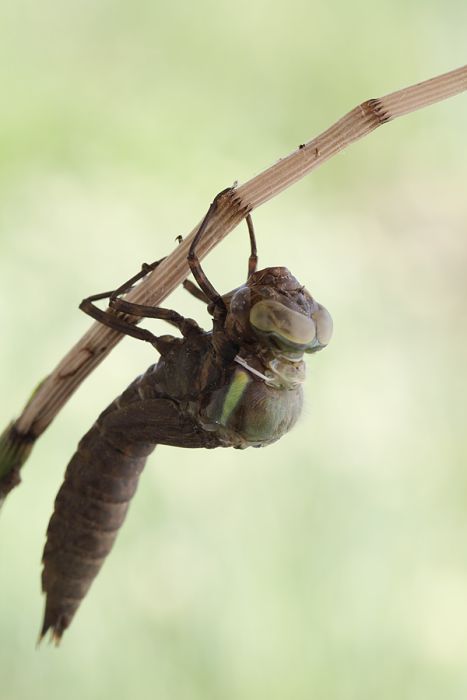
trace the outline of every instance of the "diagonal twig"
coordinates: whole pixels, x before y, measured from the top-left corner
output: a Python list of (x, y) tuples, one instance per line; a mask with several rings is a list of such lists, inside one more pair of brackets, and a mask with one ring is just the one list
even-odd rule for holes
[[(325, 131), (235, 190), (225, 194), (210, 222), (198, 249), (200, 260), (216, 245), (250, 212), (316, 168), (355, 141), (359, 140), (384, 123), (455, 95), (467, 90), (467, 65), (434, 78), (389, 94), (381, 98), (367, 100), (353, 109)], [(0, 501), (19, 481), (19, 470), (29, 454), (36, 439), (41, 435), (83, 380), (105, 357), (119, 341), (122, 335), (96, 322), (40, 385), (29, 400), (19, 418), (8, 427), (0, 438)], [(188, 275), (187, 253), (193, 237), (197, 230), (197, 225), (177, 248), (139, 285), (127, 295), (128, 301), (143, 304), (159, 305)]]

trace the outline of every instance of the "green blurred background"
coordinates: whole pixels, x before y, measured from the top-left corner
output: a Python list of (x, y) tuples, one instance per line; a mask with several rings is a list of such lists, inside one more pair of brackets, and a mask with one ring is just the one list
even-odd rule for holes
[[(455, 699), (467, 697), (467, 478), (466, 474), (467, 212), (467, 94), (385, 126), (255, 213), (261, 265), (286, 265), (335, 316), (335, 337), (327, 351), (309, 360), (306, 410), (297, 429), (269, 449), (195, 451), (158, 448), (149, 462), (119, 541), (59, 648), (34, 647), (41, 620), (40, 558), (53, 500), (76, 443), (102, 409), (155, 359), (151, 348), (126, 339), (79, 390), (38, 443), (24, 471), (22, 485), (7, 502), (0, 520), (0, 696), (2, 700), (46, 699), (270, 700)], [(116, 286), (147, 262), (167, 254), (201, 217), (215, 193), (235, 180), (242, 182), (315, 135), (357, 103), (465, 64), (467, 7), (463, 0), (372, 3), (365, 0), (262, 2), (73, 2), (4, 0), (0, 7), (0, 330), (1, 426), (17, 415), (33, 388), (90, 325), (76, 305), (88, 294)], [(242, 227), (210, 256), (205, 266), (214, 284), (226, 292), (245, 278), (248, 244)], [(206, 322), (201, 304), (178, 291), (168, 304)]]

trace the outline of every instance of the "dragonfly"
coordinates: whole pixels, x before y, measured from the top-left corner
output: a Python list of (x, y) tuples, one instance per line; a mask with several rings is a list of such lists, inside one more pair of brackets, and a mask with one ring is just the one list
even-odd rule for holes
[[(205, 303), (212, 317), (212, 329), (204, 332), (196, 323), (172, 310), (135, 304), (153, 299), (159, 304), (165, 293), (175, 288), (186, 275), (186, 258), (177, 250), (158, 271), (158, 262), (148, 265), (115, 291), (87, 297), (80, 308), (98, 321), (37, 387), (18, 418), (10, 423), (0, 437), (0, 506), (20, 481), (20, 472), (36, 442), (77, 387), (125, 334), (152, 344), (161, 357), (99, 416), (91, 430), (83, 437), (67, 469), (64, 482), (57, 497), (43, 558), (43, 587), (47, 597), (42, 636), (49, 631), (56, 642), (60, 640), (113, 545), (148, 455), (157, 444), (191, 447), (257, 447), (271, 444), (292, 428), (300, 413), (305, 370), (303, 355), (325, 348), (332, 335), (332, 318), (284, 267), (257, 270), (256, 242), (250, 212), (352, 144), (392, 120), (467, 91), (467, 65), (394, 92), (362, 102), (313, 139), (235, 189), (235, 196), (221, 205), (222, 193), (215, 199), (188, 247), (188, 265), (198, 285), (185, 281), (185, 288)], [(201, 269), (200, 258), (245, 217), (251, 242), (246, 284), (220, 296)], [(156, 336), (137, 325), (143, 317), (163, 319), (177, 328), (182, 337)], [(108, 298), (109, 309), (101, 310), (96, 302)]]
[[(141, 271), (114, 291), (94, 295), (82, 301), (80, 308), (96, 320), (122, 333), (150, 343), (159, 353), (159, 359), (102, 412), (94, 424), (81, 440), (67, 468), (64, 480), (56, 498), (43, 555), (42, 585), (46, 600), (41, 638), (49, 632), (56, 643), (60, 641), (111, 549), (126, 515), (147, 458), (158, 444), (189, 448), (233, 447), (239, 449), (268, 446), (279, 439), (295, 425), (302, 409), (305, 374), (304, 355), (322, 350), (330, 342), (333, 326), (330, 314), (285, 267), (273, 267), (257, 270), (257, 247), (251, 215), (246, 216), (250, 242), (247, 281), (239, 287), (223, 295), (217, 292), (202, 269), (196, 250), (221, 197), (232, 188), (227, 188), (214, 199), (189, 248), (188, 263), (197, 285), (188, 280), (183, 286), (205, 304), (212, 319), (212, 330), (205, 331), (192, 319), (186, 318), (174, 310), (132, 303), (122, 297), (162, 261), (143, 265)], [(143, 318), (162, 319), (176, 328), (181, 336), (157, 335), (135, 323)], [(109, 308), (103, 311), (95, 302), (109, 298)]]

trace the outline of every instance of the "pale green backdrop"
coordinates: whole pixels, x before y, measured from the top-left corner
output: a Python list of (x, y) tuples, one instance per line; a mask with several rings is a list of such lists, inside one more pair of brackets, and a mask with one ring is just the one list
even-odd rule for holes
[[(466, 94), (382, 128), (255, 213), (261, 265), (284, 264), (333, 312), (336, 334), (328, 350), (310, 359), (306, 406), (301, 424), (278, 444), (264, 450), (202, 452), (159, 448), (151, 458), (118, 543), (59, 648), (34, 648), (41, 621), (40, 560), (48, 518), (66, 465), (78, 441), (101, 410), (155, 359), (151, 348), (126, 339), (80, 389), (39, 442), (24, 470), (22, 486), (9, 499), (0, 518), (0, 696), (2, 700), (114, 699), (201, 700), (460, 700), (467, 697), (467, 478), (466, 474), (467, 308), (467, 98)], [(32, 389), (90, 324), (76, 306), (85, 295), (116, 286), (147, 262), (162, 256), (199, 220), (215, 193), (235, 180), (244, 181), (319, 132), (357, 103), (467, 63), (465, 0), (259, 2), (41, 1), (3, 0), (0, 9), (0, 428), (17, 415)], [(205, 263), (214, 284), (225, 291), (244, 280), (248, 246), (246, 232), (239, 228)], [(206, 320), (202, 307), (180, 291), (169, 302), (181, 311)]]

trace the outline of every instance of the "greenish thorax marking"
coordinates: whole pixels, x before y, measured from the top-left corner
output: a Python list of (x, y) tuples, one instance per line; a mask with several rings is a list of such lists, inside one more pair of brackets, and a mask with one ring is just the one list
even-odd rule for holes
[(234, 377), (230, 385), (224, 400), (220, 422), (222, 425), (226, 425), (230, 417), (241, 400), (246, 388), (250, 381), (249, 373), (241, 369), (235, 371)]

